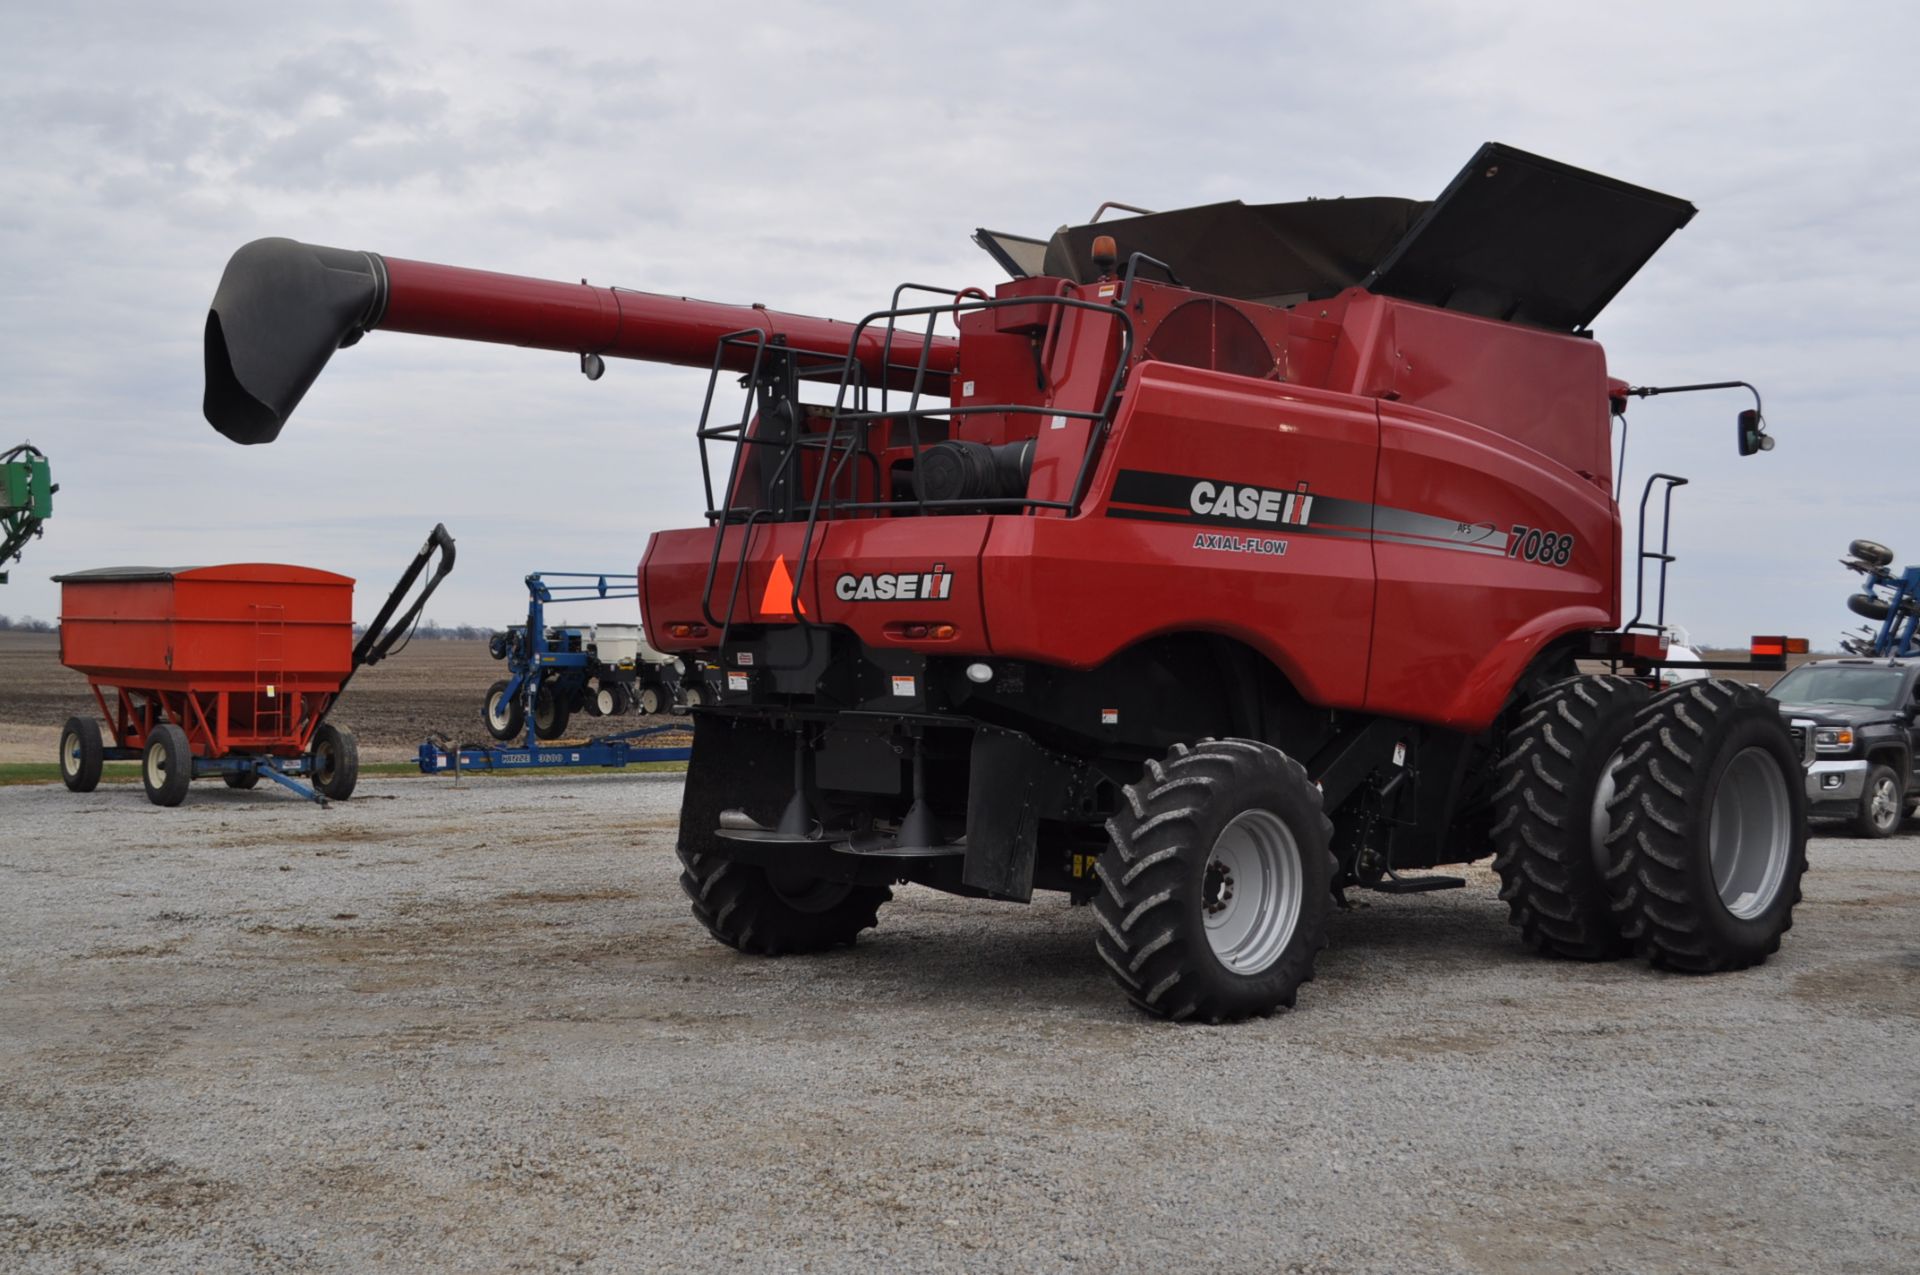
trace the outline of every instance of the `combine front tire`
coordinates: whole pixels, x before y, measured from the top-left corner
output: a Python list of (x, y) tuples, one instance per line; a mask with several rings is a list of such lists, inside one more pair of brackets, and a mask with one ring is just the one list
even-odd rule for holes
[(764, 956), (815, 953), (843, 945), (852, 946), (859, 932), (877, 925), (877, 909), (893, 897), (889, 887), (846, 884), (731, 861), (714, 854), (678, 852), (684, 868), (679, 882), (692, 903), (692, 912), (717, 940), (744, 953)]
[(1610, 815), (1608, 884), (1622, 932), (1658, 967), (1701, 973), (1746, 968), (1774, 953), (1791, 922), (1807, 861), (1803, 770), (1777, 707), (1753, 686), (1699, 679), (1650, 700), (1624, 743)]
[(64, 785), (71, 791), (82, 793), (94, 791), (102, 777), (104, 761), (104, 750), (98, 722), (89, 717), (76, 716), (68, 719), (62, 731), (60, 746), (61, 773)]
[(1633, 949), (1616, 928), (1604, 874), (1608, 813), (1621, 746), (1649, 693), (1643, 684), (1618, 676), (1580, 676), (1553, 686), (1527, 707), (1525, 719), (1508, 737), (1508, 749), (1499, 764), (1499, 786), (1495, 794), (1494, 859), (1512, 924), (1519, 928), (1526, 942), (1541, 952), (1575, 959), (1602, 960), (1626, 955)]
[(1225, 738), (1176, 747), (1164, 762), (1150, 761), (1140, 781), (1125, 789), (1121, 811), (1106, 824), (1111, 842), (1095, 868), (1102, 887), (1092, 903), (1101, 928), (1095, 939), (1099, 953), (1132, 1002), (1151, 1014), (1175, 1020), (1233, 1021), (1294, 1005), (1298, 987), (1310, 979), (1331, 907), (1331, 825), (1322, 812), (1320, 794), (1299, 763), (1268, 744)]

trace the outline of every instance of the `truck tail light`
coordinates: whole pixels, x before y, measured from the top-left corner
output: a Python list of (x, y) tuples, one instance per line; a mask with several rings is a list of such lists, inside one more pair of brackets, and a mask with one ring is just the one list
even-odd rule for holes
[(706, 637), (709, 631), (706, 625), (698, 623), (677, 622), (668, 625), (667, 630), (669, 635), (677, 639), (689, 639)]

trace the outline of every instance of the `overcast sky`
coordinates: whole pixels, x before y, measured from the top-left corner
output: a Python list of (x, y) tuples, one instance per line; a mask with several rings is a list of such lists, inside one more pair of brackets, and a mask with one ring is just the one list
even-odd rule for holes
[(508, 623), (530, 569), (632, 571), (650, 529), (694, 524), (702, 505), (694, 430), (705, 374), (621, 361), (590, 385), (569, 356), (376, 332), (330, 365), (274, 446), (241, 448), (216, 435), (199, 414), (204, 313), (228, 255), (268, 234), (399, 256), (857, 318), (905, 279), (991, 286), (999, 272), (968, 238), (977, 225), (1043, 235), (1112, 198), (1152, 207), (1377, 193), (1431, 199), (1483, 141), (1498, 140), (1690, 199), (1702, 209), (1596, 322), (1614, 372), (1640, 384), (1745, 378), (1761, 385), (1778, 450), (1743, 462), (1733, 452), (1734, 395), (1654, 399), (1633, 409), (1628, 490), (1654, 466), (1692, 476), (1677, 499), (1671, 616), (1707, 638), (1789, 629), (1829, 646), (1849, 621), (1839, 552), (1867, 535), (1920, 562), (1915, 408), (1920, 402), (1920, 90), (1911, 63), (1920, 21), (1907, 5), (1206, 4), (564, 5), (339, 2), (269, 19), (266, 4), (9, 1), (0, 24), (0, 447), (28, 437), (49, 452), (61, 488), (53, 521), (0, 592), (0, 613), (56, 614), (55, 573), (111, 564), (289, 560), (353, 574), (363, 619), (436, 520), (459, 538), (459, 566), (430, 611), (441, 622)]

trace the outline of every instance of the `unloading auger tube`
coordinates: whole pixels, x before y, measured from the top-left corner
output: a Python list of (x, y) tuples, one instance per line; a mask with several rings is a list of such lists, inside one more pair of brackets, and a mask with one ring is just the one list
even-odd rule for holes
[[(839, 356), (853, 353), (871, 383), (911, 389), (923, 349), (923, 337), (903, 332), (866, 327), (853, 351), (854, 325), (827, 319), (594, 285), (542, 280), (268, 238), (244, 245), (230, 258), (211, 305), (205, 329), (205, 417), (220, 433), (241, 444), (272, 442), (333, 353), (376, 329), (602, 356), (702, 367), (713, 367), (718, 347), (723, 370), (749, 371), (755, 354), (751, 342), (719, 346), (724, 335), (758, 331), (795, 349)], [(933, 337), (923, 390), (942, 395), (957, 358), (957, 341)]]

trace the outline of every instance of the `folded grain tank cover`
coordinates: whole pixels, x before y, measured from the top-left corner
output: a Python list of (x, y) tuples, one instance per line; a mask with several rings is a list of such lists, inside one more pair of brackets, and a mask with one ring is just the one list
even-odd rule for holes
[[(1387, 197), (1317, 199), (1253, 206), (1235, 201), (1062, 228), (1046, 245), (1043, 273), (1085, 283), (1097, 277), (1090, 250), (1096, 235), (1112, 234), (1123, 262), (1136, 251), (1167, 263), (1183, 286), (1220, 296), (1283, 306), (1357, 287), (1419, 303), (1559, 331), (1581, 331), (1696, 209), (1688, 202), (1490, 141), (1433, 202)], [(1142, 277), (1160, 279), (1160, 271), (1144, 266)]]
[(1491, 142), (1476, 155), (1364, 283), (1370, 291), (1449, 309), (1559, 331), (1582, 331), (1696, 209), (1687, 201)]

